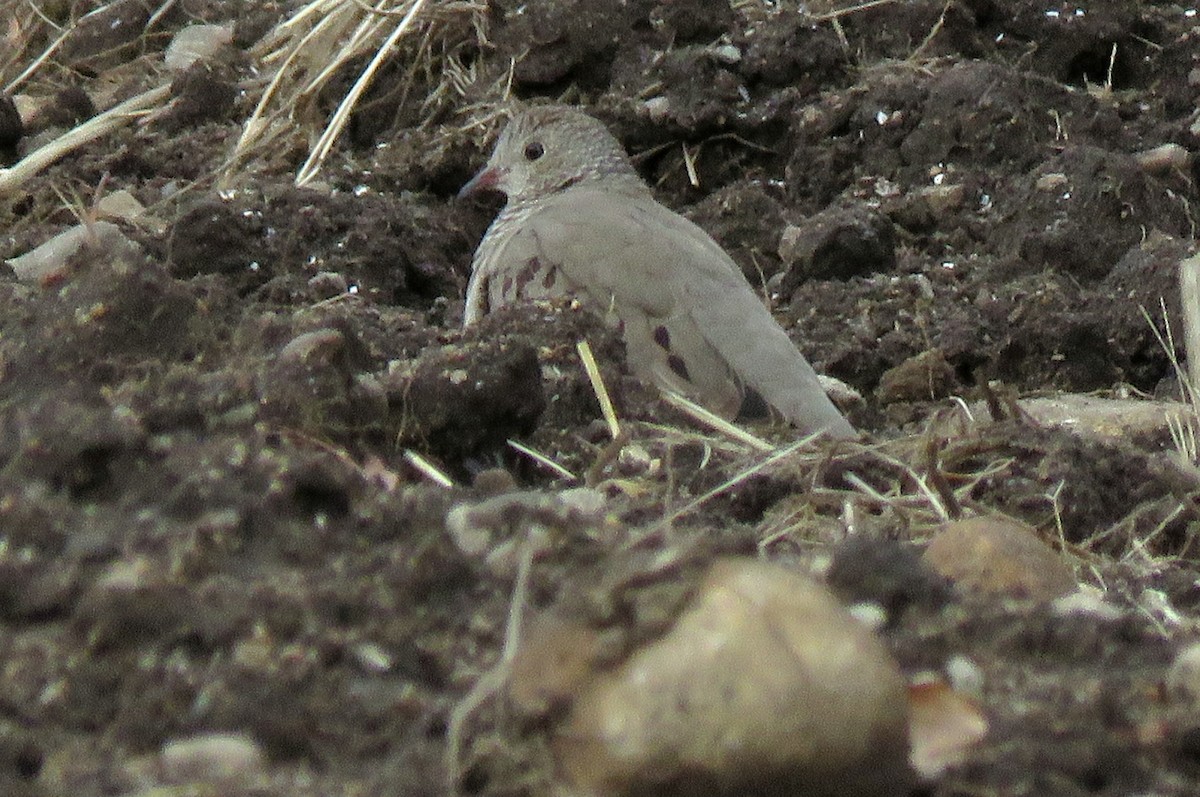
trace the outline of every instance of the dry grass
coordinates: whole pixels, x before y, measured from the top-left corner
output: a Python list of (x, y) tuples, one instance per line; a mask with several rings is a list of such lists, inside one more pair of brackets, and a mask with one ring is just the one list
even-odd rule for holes
[[(16, 3), (0, 40), (0, 76), (5, 93), (13, 94), (37, 77), (46, 86), (55, 86), (60, 72), (70, 74), (70, 70), (56, 63), (55, 55), (76, 29), (90, 18), (108, 11), (114, 3), (107, 3), (81, 16), (58, 22), (42, 10), (41, 4), (26, 0)], [(117, 103), (107, 110), (85, 121), (29, 153), (10, 168), (0, 169), (0, 194), (9, 193), (24, 187), (30, 179), (70, 152), (140, 118), (162, 106), (169, 97), (168, 76), (149, 81), (151, 87)], [(165, 0), (152, 14), (146, 27), (150, 30), (175, 0)], [(142, 63), (127, 71), (152, 74), (156, 68), (151, 57), (139, 57)]]
[[(399, 83), (399, 105), (419, 101), (423, 127), (461, 101), (478, 75), (462, 61), (463, 49), (486, 46), (486, 4), (481, 0), (379, 0), (372, 5), (362, 0), (312, 0), (280, 23), (254, 49), (266, 73), (257, 104), (247, 121), (224, 173), (232, 176), (247, 160), (271, 151), (301, 146), (310, 154), (295, 176), (298, 186), (314, 180), (354, 111), (384, 64), (395, 57), (407, 66)], [(322, 105), (323, 96), (352, 68), (359, 73), (327, 120)]]
[(23, 186), (28, 180), (71, 151), (145, 115), (161, 105), (170, 94), (170, 86), (160, 86), (141, 93), (67, 131), (57, 138), (29, 153), (11, 168), (0, 169), (0, 195), (13, 191)]
[[(486, 0), (310, 0), (268, 32), (250, 53), (258, 60), (258, 77), (244, 80), (240, 88), (257, 101), (234, 148), (173, 195), (176, 199), (201, 186), (227, 188), (245, 174), (278, 167), (291, 168), (297, 152), (306, 157), (295, 178), (298, 185), (313, 181), (328, 160), (353, 112), (365, 102), (369, 88), (387, 64), (387, 102), (420, 119), (419, 128), (433, 127), (450, 116), (464, 120), (457, 126), (443, 126), (435, 137), (467, 131), (480, 140), (488, 134), (499, 102), (508, 96), (512, 73), (482, 76), (472, 53), (487, 47)], [(89, 56), (113, 62), (85, 89), (103, 112), (37, 148), (10, 168), (0, 170), (0, 193), (25, 190), (52, 203), (48, 190), (30, 182), (63, 156), (132, 124), (151, 124), (171, 101), (170, 74), (163, 69), (161, 47), (171, 32), (164, 27), (168, 12), (178, 13), (176, 0), (161, 0), (152, 6), (138, 42), (119, 45), (130, 54), (125, 60), (111, 52)], [(74, 3), (57, 7), (26, 0), (16, 0), (0, 31), (0, 81), (7, 92), (28, 95), (34, 104), (79, 80), (75, 66), (61, 61), (64, 46), (81, 27), (114, 8), (115, 0), (81, 13), (90, 4)], [(25, 225), (40, 216), (34, 212), (15, 222)]]
[(1160, 297), (1160, 312), (1163, 329), (1162, 333), (1145, 307), (1138, 308), (1159, 345), (1165, 353), (1178, 381), (1184, 402), (1192, 411), (1181, 416), (1168, 416), (1167, 423), (1173, 443), (1183, 462), (1193, 465), (1200, 464), (1200, 451), (1197, 447), (1196, 425), (1200, 412), (1200, 398), (1196, 386), (1200, 368), (1200, 356), (1192, 353), (1200, 351), (1200, 264), (1200, 258), (1192, 257), (1181, 262), (1179, 268), (1179, 281), (1185, 338), (1185, 350), (1188, 356), (1186, 365), (1181, 362), (1164, 300)]

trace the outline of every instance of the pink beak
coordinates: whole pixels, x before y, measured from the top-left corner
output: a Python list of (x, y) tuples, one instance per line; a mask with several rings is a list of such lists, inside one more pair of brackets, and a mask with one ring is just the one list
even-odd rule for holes
[(501, 174), (500, 169), (496, 167), (485, 167), (467, 182), (460, 190), (456, 196), (460, 199), (473, 196), (483, 191), (492, 190), (499, 190), (499, 185)]

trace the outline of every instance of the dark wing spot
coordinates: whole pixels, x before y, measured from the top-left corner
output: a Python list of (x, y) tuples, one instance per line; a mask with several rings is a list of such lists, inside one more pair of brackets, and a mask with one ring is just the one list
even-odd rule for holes
[(681, 357), (675, 354), (670, 354), (667, 359), (667, 362), (672, 371), (685, 381), (690, 381), (689, 373), (685, 363)]
[(511, 275), (506, 275), (503, 281), (501, 293), (502, 297), (509, 299), (514, 298), (512, 293), (513, 285), (513, 279)]
[(549, 293), (553, 288), (557, 279), (557, 268), (551, 267), (546, 270), (542, 280), (542, 288)]
[(516, 291), (519, 296), (524, 296), (526, 287), (535, 277), (541, 269), (540, 259), (535, 256), (530, 258), (516, 275)]
[(491, 285), (491, 281), (488, 277), (483, 277), (483, 283), (479, 292), (480, 300), (480, 315), (488, 315), (491, 311), (491, 305), (489, 292)]
[(670, 335), (668, 329), (664, 326), (658, 326), (654, 329), (653, 336), (654, 341), (663, 349), (669, 351), (670, 349)]

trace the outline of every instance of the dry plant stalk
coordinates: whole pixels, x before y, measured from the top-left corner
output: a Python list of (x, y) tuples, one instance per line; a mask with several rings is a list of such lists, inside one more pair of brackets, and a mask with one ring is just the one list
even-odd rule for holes
[(868, 0), (870, 1), (820, 14), (812, 15), (811, 19), (816, 22), (836, 20), (840, 18), (881, 6), (893, 4), (899, 0)]
[(673, 391), (663, 390), (661, 394), (667, 403), (703, 426), (718, 432), (733, 440), (765, 453), (775, 452), (775, 446), (717, 415), (709, 410)]
[(1179, 265), (1179, 275), (1180, 295), (1185, 335), (1185, 351), (1187, 358), (1187, 385), (1186, 396), (1195, 410), (1196, 406), (1196, 389), (1200, 384), (1200, 254), (1182, 260)]
[(464, 744), (469, 720), (488, 700), (498, 695), (507, 683), (519, 646), (524, 623), (524, 616), (528, 601), (529, 585), (536, 547), (531, 538), (531, 531), (527, 529), (525, 537), (521, 544), (517, 574), (510, 601), (503, 645), (499, 659), (494, 666), (481, 675), (467, 694), (455, 704), (450, 713), (447, 725), (447, 742), (444, 760), (448, 787), (454, 795), (458, 793), (463, 771)]
[[(224, 174), (228, 177), (253, 153), (264, 151), (286, 136), (300, 134), (311, 142), (307, 159), (296, 175), (296, 185), (303, 185), (315, 178), (359, 102), (381, 69), (405, 41), (412, 45), (408, 72), (402, 84), (405, 98), (419, 73), (441, 80), (421, 103), (426, 113), (440, 105), (432, 99), (465, 92), (462, 70), (454, 55), (460, 44), (483, 44), (486, 3), (481, 0), (356, 0), (311, 0), (277, 26), (256, 48), (263, 67), (273, 71), (251, 116), (247, 119)], [(345, 66), (370, 54), (370, 59), (316, 139), (303, 125), (315, 114), (316, 99)], [(446, 40), (453, 27), (443, 23), (465, 14), (471, 16), (474, 42)]]
[(1160, 297), (1160, 312), (1165, 331), (1161, 333), (1144, 306), (1138, 308), (1159, 345), (1165, 353), (1179, 382), (1184, 402), (1190, 411), (1174, 416), (1167, 414), (1167, 424), (1175, 449), (1186, 462), (1196, 464), (1198, 457), (1195, 428), (1200, 409), (1200, 398), (1197, 394), (1197, 373), (1200, 369), (1200, 280), (1200, 254), (1181, 261), (1179, 268), (1179, 280), (1186, 352), (1188, 356), (1186, 367), (1180, 362), (1164, 299)]
[(18, 188), (26, 181), (66, 154), (147, 113), (170, 95), (170, 86), (160, 86), (137, 95), (71, 129), (58, 138), (29, 153), (12, 167), (0, 170), (0, 195)]
[(713, 498), (743, 483), (753, 476), (794, 455), (802, 449), (812, 444), (820, 434), (803, 438), (786, 447), (776, 450), (769, 456), (748, 467), (676, 510), (667, 515), (647, 532), (646, 536), (670, 525), (675, 521), (697, 509)]
[(529, 458), (551, 472), (564, 479), (574, 482), (579, 480), (575, 474), (546, 455), (513, 439), (506, 439), (506, 445)]
[(608, 391), (605, 385), (596, 360), (589, 343), (585, 340), (579, 340), (576, 345), (577, 350), (589, 380), (600, 406), (601, 412), (613, 440), (619, 439), (622, 434), (621, 427)]
[(411, 449), (405, 449), (403, 456), (405, 461), (427, 479), (438, 486), (449, 489), (455, 486), (453, 480), (427, 459)]

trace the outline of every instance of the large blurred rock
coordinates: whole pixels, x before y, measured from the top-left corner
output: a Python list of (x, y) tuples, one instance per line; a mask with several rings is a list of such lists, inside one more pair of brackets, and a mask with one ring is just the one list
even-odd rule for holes
[(841, 607), (824, 587), (787, 569), (752, 560), (720, 558), (700, 577), (696, 591), (667, 632), (635, 648), (618, 665), (606, 668), (613, 652), (610, 637), (554, 611), (538, 619), (516, 663), (511, 692), (518, 707), (553, 710), (552, 694), (575, 696), (551, 739), (560, 774), (579, 793), (598, 795), (674, 794), (693, 795), (904, 795), (909, 787), (907, 706), (904, 680), (882, 645)]

